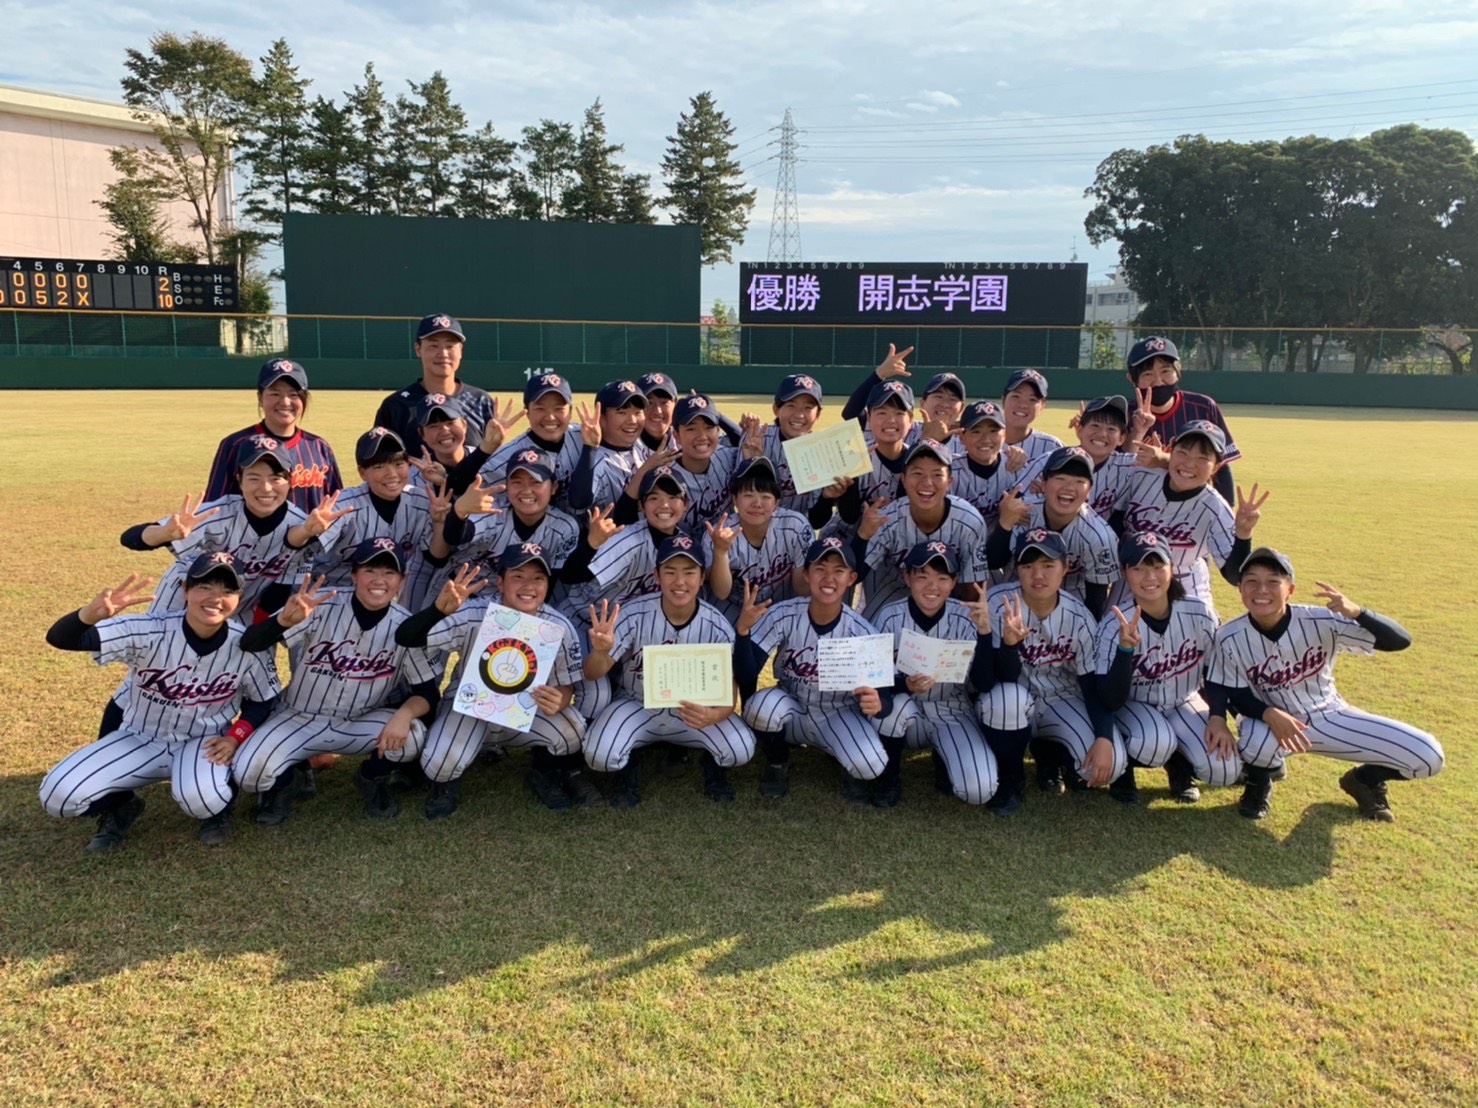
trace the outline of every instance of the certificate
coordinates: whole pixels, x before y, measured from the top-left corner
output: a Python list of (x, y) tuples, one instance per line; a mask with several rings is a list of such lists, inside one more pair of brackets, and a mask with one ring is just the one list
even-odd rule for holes
[(703, 706), (732, 706), (734, 702), (733, 647), (731, 643), (649, 645), (642, 648), (643, 706), (648, 709), (672, 709), (685, 700)]
[(859, 477), (871, 472), (873, 463), (858, 420), (846, 420), (829, 428), (781, 441), (781, 446), (797, 492), (802, 493), (824, 488), (840, 477)]
[(859, 687), (890, 688), (894, 685), (894, 663), (893, 636), (889, 634), (835, 639), (823, 638), (817, 640), (818, 686), (822, 692), (849, 692)]
[(479, 628), (472, 651), (465, 657), (453, 704), (454, 710), (500, 727), (526, 733), (530, 730), (538, 708), (530, 690), (547, 683), (565, 633), (563, 626), (492, 603)]
[(965, 683), (977, 644), (972, 640), (947, 640), (935, 639), (910, 629), (904, 629), (901, 633), (898, 650), (897, 670), (907, 675), (921, 675), (933, 677), (937, 683)]

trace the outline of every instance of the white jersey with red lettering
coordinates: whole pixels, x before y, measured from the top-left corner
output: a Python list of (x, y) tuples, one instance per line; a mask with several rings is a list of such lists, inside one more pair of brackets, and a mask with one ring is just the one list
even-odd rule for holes
[(284, 641), (297, 664), (282, 699), (282, 711), (347, 719), (386, 705), (398, 691), (404, 691), (408, 686), (437, 679), (439, 673), (424, 648), (402, 648), (395, 643), (395, 631), (410, 613), (395, 603), (368, 629), (363, 628), (354, 609), (352, 594), (341, 593), (320, 605), (311, 616), (284, 632)]
[(1250, 689), (1262, 702), (1304, 719), (1311, 715), (1343, 708), (1346, 704), (1335, 688), (1333, 674), (1336, 657), (1342, 653), (1368, 655), (1374, 652), (1375, 635), (1355, 622), (1319, 606), (1289, 605), (1289, 626), (1276, 639), (1266, 634), (1245, 614), (1224, 624), (1217, 633), (1208, 666), (1208, 680), (1233, 689)]
[(1028, 531), (1036, 529), (1055, 530), (1062, 538), (1068, 552), (1068, 569), (1062, 588), (1080, 600), (1086, 595), (1086, 583), (1110, 585), (1119, 580), (1118, 539), (1108, 524), (1085, 505), (1074, 519), (1061, 529), (1053, 528), (1047, 521), (1043, 504), (1032, 505), (1028, 522), (1013, 531), (1013, 548), (1017, 538)]
[[(710, 601), (732, 623), (736, 623), (743, 605), (744, 587), (746, 583), (757, 589), (757, 602), (785, 600), (794, 595), (792, 583), (795, 568), (804, 566), (805, 552), (815, 537), (807, 519), (798, 513), (778, 508), (772, 517), (760, 546), (756, 548), (746, 537), (735, 518), (725, 521), (736, 533), (727, 556), (732, 578), (732, 589), (727, 599)], [(705, 565), (713, 563), (713, 544), (706, 530), (702, 537)]]
[(701, 473), (694, 472), (685, 467), (681, 457), (671, 464), (671, 471), (683, 484), (687, 497), (687, 507), (680, 526), (691, 534), (698, 535), (705, 533), (704, 522), (717, 522), (732, 508), (732, 494), (729, 487), (735, 468), (744, 461), (738, 449), (721, 445), (711, 456), (706, 470)]
[(674, 625), (668, 618), (662, 606), (662, 596), (654, 594), (640, 597), (623, 606), (617, 619), (611, 656), (621, 667), (617, 693), (640, 704), (644, 699), (644, 674), (643, 651), (645, 647), (659, 645), (735, 643), (735, 630), (714, 607), (700, 600), (693, 615), (681, 625)]
[[(1057, 606), (1044, 618), (1038, 617), (1021, 597), (1020, 606), (1027, 634), (1018, 648), (1022, 664), (1022, 678), (1037, 703), (1062, 697), (1081, 698), (1080, 676), (1095, 672), (1097, 623), (1081, 600), (1064, 590), (1059, 592)], [(1003, 625), (1006, 595), (1022, 593), (1019, 583), (1012, 581), (993, 587), (987, 594), (995, 647), (1001, 645), (999, 630)]]
[(1169, 491), (1169, 478), (1162, 469), (1131, 469), (1133, 476), (1122, 492), (1119, 503), (1125, 533), (1151, 531), (1164, 538), (1169, 546), (1176, 575), (1189, 595), (1196, 596), (1214, 609), (1208, 560), (1213, 558), (1219, 567), (1230, 556), (1235, 537), (1235, 513), (1223, 498), (1209, 485), (1187, 496)]
[[(1142, 618), (1138, 621), (1141, 640), (1134, 653), (1130, 700), (1163, 709), (1170, 709), (1187, 702), (1198, 693), (1204, 684), (1206, 661), (1211, 651), (1218, 627), (1216, 615), (1199, 599), (1187, 596), (1172, 602), (1166, 631), (1158, 632)], [(1097, 625), (1097, 673), (1107, 674), (1118, 651), (1120, 625), (1112, 612)], [(1132, 622), (1138, 610), (1135, 605), (1120, 609), (1124, 617)]]
[[(820, 639), (837, 640), (879, 634), (873, 624), (851, 609), (843, 606), (836, 622), (822, 634), (818, 633), (810, 618), (808, 597), (797, 597), (774, 604), (759, 620), (751, 631), (752, 642), (767, 655), (774, 655), (773, 669), (778, 686), (800, 703), (819, 726), (827, 715), (838, 712), (856, 712), (857, 700), (850, 691), (824, 692), (819, 689), (818, 643)], [(749, 720), (760, 731), (776, 730), (764, 720)]]

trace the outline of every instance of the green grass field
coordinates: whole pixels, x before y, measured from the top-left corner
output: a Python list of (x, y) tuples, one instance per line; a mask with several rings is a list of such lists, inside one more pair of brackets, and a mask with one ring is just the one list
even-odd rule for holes
[[(1336, 785), (1343, 764), (1296, 758), (1264, 824), (1239, 819), (1231, 789), (1188, 809), (1168, 802), (1161, 773), (1141, 772), (1147, 807), (1126, 811), (1104, 796), (1030, 797), (1022, 815), (1006, 822), (933, 793), (927, 756), (905, 765), (905, 803), (893, 812), (849, 808), (827, 758), (802, 752), (791, 797), (761, 804), (757, 766), (738, 771), (739, 803), (721, 809), (702, 799), (697, 778), (651, 781), (637, 810), (546, 812), (521, 787), (522, 758), (473, 767), (455, 817), (429, 825), (412, 794), (392, 825), (363, 818), (344, 763), (320, 774), (321, 794), (271, 832), (239, 818), (232, 842), (209, 851), (160, 786), (123, 849), (99, 859), (82, 853), (92, 821), (54, 822), (39, 809), (36, 788), (47, 767), (94, 735), (99, 709), (120, 675), (44, 646), (45, 627), (130, 571), (160, 572), (166, 560), (123, 550), (117, 534), (200, 489), (216, 441), (254, 414), (250, 393), (7, 393), (0, 543), (0, 732), (0, 1101), (6, 1104), (303, 1103), (565, 1104), (1478, 1103), (1478, 883), (1473, 719), (1478, 482), (1471, 460), (1478, 419), (1441, 413), (1244, 409), (1227, 413), (1246, 456), (1238, 477), (1273, 489), (1258, 537), (1291, 553), (1307, 592), (1317, 576), (1407, 625), (1417, 641), (1407, 653), (1343, 661), (1339, 684), (1352, 703), (1415, 721), (1445, 742), (1449, 770), (1434, 780), (1391, 788), (1397, 825), (1364, 824)], [(317, 396), (307, 424), (349, 457), (378, 397), (349, 393)], [(1070, 405), (1057, 404), (1042, 425), (1061, 434)], [(1223, 615), (1237, 611), (1234, 592), (1219, 584)]]

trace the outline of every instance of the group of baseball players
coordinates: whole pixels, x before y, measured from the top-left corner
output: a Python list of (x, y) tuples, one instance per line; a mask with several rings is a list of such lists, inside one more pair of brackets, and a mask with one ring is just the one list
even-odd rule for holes
[[(386, 398), (354, 448), (359, 484), (345, 488), (332, 448), (300, 426), (311, 402), (307, 371), (285, 358), (267, 362), (257, 383), (261, 420), (221, 441), (203, 494), (121, 535), (130, 550), (168, 549), (174, 560), (157, 584), (137, 573), (55, 622), (47, 642), (128, 667), (93, 741), (47, 773), (39, 793), (49, 814), (97, 818), (89, 852), (117, 847), (145, 807), (139, 788), (166, 779), (207, 845), (226, 841), (237, 796), (247, 794), (255, 823), (275, 826), (316, 789), (315, 771), (345, 756), (369, 816), (394, 817), (406, 785), (423, 785), (428, 819), (452, 816), (475, 758), (527, 746), (529, 789), (547, 808), (639, 804), (644, 760), (677, 777), (695, 751), (706, 798), (734, 800), (730, 771), (759, 757), (761, 796), (787, 795), (792, 747), (809, 744), (836, 760), (847, 800), (884, 809), (899, 804), (904, 752), (929, 748), (939, 791), (1009, 817), (1027, 795), (1027, 755), (1042, 793), (1099, 789), (1125, 805), (1140, 803), (1135, 769), (1163, 766), (1174, 801), (1197, 802), (1201, 788), (1243, 784), (1239, 813), (1263, 819), (1287, 754), (1310, 751), (1355, 763), (1339, 782), (1369, 820), (1392, 821), (1386, 784), (1439, 773), (1444, 752), (1429, 733), (1346, 705), (1332, 682), (1337, 654), (1405, 649), (1408, 633), (1319, 580), (1315, 605), (1292, 604), (1296, 571), (1284, 553), (1251, 542), (1267, 493), (1232, 481), (1238, 450), (1213, 399), (1181, 389), (1177, 348), (1158, 336), (1137, 342), (1127, 357), (1133, 396), (1103, 395), (1079, 405), (1072, 446), (1037, 428), (1049, 383), (1037, 370), (1012, 371), (999, 398), (971, 401), (959, 375), (937, 373), (915, 400), (905, 351), (893, 349), (848, 399), (840, 414), (863, 425), (872, 471), (798, 492), (784, 444), (815, 429), (824, 398), (814, 377), (791, 373), (774, 390), (771, 420), (746, 412), (736, 421), (662, 372), (608, 383), (576, 413), (568, 380), (548, 371), (528, 378), (521, 411), (457, 377), (466, 337), (453, 317), (425, 317), (414, 341), (423, 377)], [(522, 731), (455, 710), (457, 687), (491, 603), (544, 622), (558, 653), (526, 698), (533, 720)], [(643, 650), (652, 645), (719, 644), (732, 650), (734, 702), (646, 707)], [(900, 653), (893, 682), (835, 690), (833, 641), (886, 634)], [(960, 661), (942, 680), (901, 658), (925, 639), (942, 640)], [(1245, 612), (1222, 624), (1211, 601), (1212, 571), (1237, 587)], [(279, 684), (277, 645), (292, 676)]]

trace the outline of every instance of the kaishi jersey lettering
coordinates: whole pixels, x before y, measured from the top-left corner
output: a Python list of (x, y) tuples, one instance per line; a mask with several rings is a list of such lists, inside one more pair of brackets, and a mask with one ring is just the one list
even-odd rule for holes
[(843, 711), (856, 712), (857, 701), (851, 692), (822, 692), (819, 688), (819, 665), (817, 644), (820, 639), (845, 639), (877, 634), (876, 628), (870, 622), (847, 607), (842, 608), (837, 623), (823, 636), (818, 636), (809, 616), (809, 600), (801, 596), (774, 604), (760, 619), (751, 631), (751, 640), (767, 655), (774, 654), (773, 668), (778, 685), (793, 697), (815, 718), (824, 713)]
[(349, 718), (386, 705), (395, 691), (419, 683), (436, 680), (439, 675), (423, 648), (403, 648), (395, 643), (395, 630), (409, 614), (395, 603), (368, 631), (360, 626), (350, 597), (342, 594), (322, 603), (309, 618), (287, 630), (283, 639), (291, 651), (298, 651), (297, 667), (283, 696), (283, 710), (305, 714)]
[[(289, 501), (305, 513), (311, 511), (327, 496), (343, 489), (343, 481), (332, 450), (326, 440), (318, 436), (299, 430), (287, 439), (275, 439), (279, 448), (287, 453), (294, 465), (289, 475), (290, 483)], [(242, 443), (261, 436), (273, 437), (263, 423), (223, 438), (212, 464), (205, 492), (205, 499), (212, 502), (240, 492), (235, 466), (238, 451)]]
[(1159, 469), (1138, 471), (1123, 493), (1120, 504), (1124, 533), (1150, 532), (1160, 535), (1169, 546), (1176, 575), (1189, 593), (1212, 606), (1213, 602), (1207, 558), (1214, 558), (1219, 567), (1230, 556), (1235, 537), (1235, 514), (1212, 486), (1207, 486), (1188, 499), (1172, 500), (1167, 496), (1168, 477)]
[(390, 521), (384, 520), (377, 511), (367, 485), (361, 484), (345, 491), (337, 501), (337, 510), (354, 509), (351, 513), (338, 520), (324, 538), (332, 552), (315, 560), (312, 572), (325, 575), (327, 587), (342, 588), (351, 584), (351, 558), (356, 545), (367, 539), (389, 538), (397, 543), (409, 576), (415, 572), (411, 562), (419, 559), (428, 546), (431, 536), (430, 501), (425, 489), (407, 486), (396, 500), (396, 512)]
[(985, 551), (986, 527), (980, 514), (969, 504), (953, 495), (947, 495), (945, 519), (934, 531), (924, 532), (913, 519), (907, 499), (895, 501), (883, 508), (884, 524), (867, 546), (867, 565), (872, 568), (863, 583), (866, 598), (865, 617), (871, 620), (886, 605), (906, 594), (908, 590), (903, 578), (903, 560), (917, 543), (929, 541), (943, 542), (955, 549), (960, 561), (959, 583), (982, 583), (988, 576)]
[[(1018, 648), (1025, 682), (1032, 695), (1040, 700), (1082, 696), (1077, 677), (1095, 671), (1097, 624), (1084, 604), (1069, 593), (1059, 592), (1057, 606), (1044, 619), (1033, 613), (1022, 595), (1020, 606), (1027, 634)], [(993, 629), (993, 645), (1001, 645), (999, 630), (1004, 624), (1005, 598), (1009, 593), (1021, 594), (1019, 583), (1011, 582), (992, 588), (988, 594), (988, 605)]]
[(1275, 641), (1262, 633), (1247, 614), (1230, 621), (1218, 631), (1208, 669), (1208, 680), (1232, 688), (1248, 688), (1264, 703), (1302, 717), (1346, 706), (1335, 687), (1333, 679), (1334, 662), (1339, 653), (1366, 655), (1374, 653), (1375, 636), (1357, 623), (1320, 607), (1290, 604), (1288, 628)]
[(96, 624), (101, 646), (94, 656), (99, 665), (121, 662), (130, 666), (131, 691), (124, 709), (122, 728), (166, 741), (208, 738), (223, 734), (237, 717), (243, 699), (268, 702), (281, 691), (274, 668), (260, 657), (240, 651), (241, 626), (233, 621), (226, 624), (227, 642), (201, 657), (188, 642), (183, 615), (171, 613), (122, 616)]
[[(476, 596), (433, 627), (427, 637), (427, 651), (433, 655), (455, 651), (459, 656), (460, 676), (447, 686), (444, 695), (447, 700), (454, 698), (460, 681), (465, 679), (468, 663), (482, 623), (490, 606), (490, 600)], [(562, 633), (560, 645), (546, 683), (553, 686), (578, 687), (582, 680), (580, 638), (573, 625), (564, 614), (544, 604), (534, 613), (533, 617), (560, 626)]]
[(644, 700), (644, 677), (643, 648), (649, 645), (735, 643), (735, 629), (707, 602), (699, 601), (694, 616), (681, 627), (675, 627), (667, 618), (659, 594), (638, 598), (623, 607), (618, 617), (611, 657), (622, 664), (619, 681), (619, 694), (639, 703)]
[[(787, 599), (792, 595), (792, 580), (794, 568), (803, 565), (806, 551), (815, 536), (805, 516), (783, 509), (777, 509), (771, 519), (764, 540), (759, 548), (754, 547), (744, 535), (736, 519), (732, 518), (725, 522), (737, 531), (727, 554), (733, 583), (728, 600), (713, 603), (731, 622), (736, 622), (742, 606), (745, 582), (758, 590), (757, 602)], [(702, 538), (705, 563), (711, 565), (713, 560), (713, 543), (705, 531)]]
[[(1192, 596), (1172, 601), (1168, 625), (1163, 633), (1157, 631), (1143, 619), (1139, 620), (1140, 644), (1135, 648), (1129, 699), (1163, 709), (1170, 709), (1186, 702), (1202, 688), (1205, 678), (1206, 661), (1211, 651), (1217, 630), (1217, 618), (1204, 603)], [(1119, 622), (1111, 612), (1099, 625), (1097, 633), (1096, 670), (1100, 673), (1108, 673), (1119, 647)], [(1132, 622), (1139, 611), (1136, 606), (1121, 609), (1123, 616)]]

